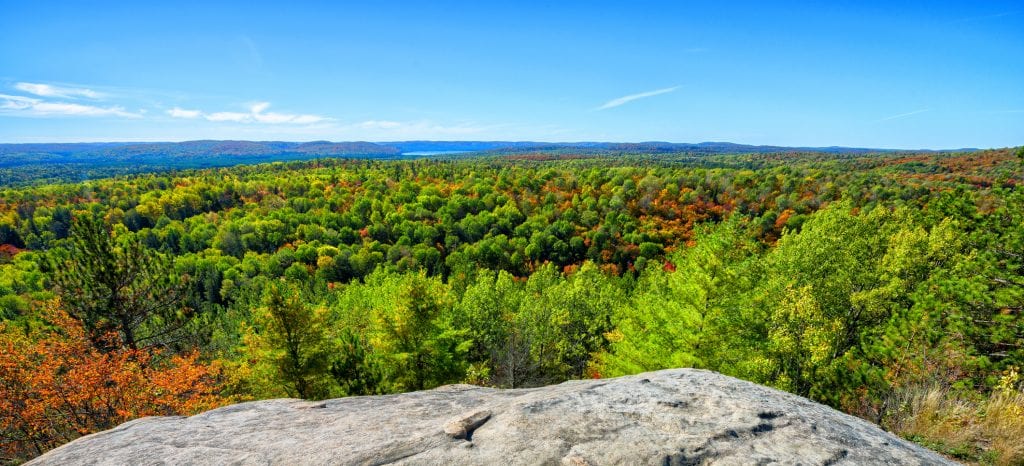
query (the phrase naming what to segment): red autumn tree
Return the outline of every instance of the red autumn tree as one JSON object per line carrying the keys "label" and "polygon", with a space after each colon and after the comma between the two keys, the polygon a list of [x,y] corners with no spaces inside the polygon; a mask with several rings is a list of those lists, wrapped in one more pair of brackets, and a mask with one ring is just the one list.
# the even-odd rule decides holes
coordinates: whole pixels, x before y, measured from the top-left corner
{"label": "red autumn tree", "polygon": [[[133,418],[155,415],[190,414],[221,405],[229,401],[218,395],[219,366],[199,363],[197,353],[166,355],[157,350],[130,349],[112,341],[110,347],[123,348],[113,351],[99,351],[80,321],[72,318],[53,301],[42,306],[42,323],[22,324],[0,323],[0,452],[2,461],[17,461],[35,456],[82,435],[110,428]],[[115,331],[104,337],[115,340],[120,337]]]}

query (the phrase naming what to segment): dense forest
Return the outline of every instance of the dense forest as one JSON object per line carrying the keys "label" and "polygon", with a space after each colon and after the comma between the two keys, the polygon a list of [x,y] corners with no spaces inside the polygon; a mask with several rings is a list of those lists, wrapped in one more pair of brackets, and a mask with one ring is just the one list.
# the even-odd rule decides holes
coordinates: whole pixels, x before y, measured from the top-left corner
{"label": "dense forest", "polygon": [[500,387],[530,387],[578,378],[610,377],[672,367],[702,367],[799,394],[877,423],[891,431],[964,461],[1004,464],[1024,463],[1024,395],[1020,373],[1024,348],[1024,148],[951,153],[759,152],[740,154],[598,152],[563,148],[433,160],[328,159],[126,175],[86,181],[0,188],[0,459],[17,463],[77,437],[143,415],[186,414],[237,401],[278,397],[322,398],[402,392],[461,382]]}
{"label": "dense forest", "polygon": [[[582,153],[610,155],[628,153],[708,155],[730,153],[771,153],[796,149],[772,146],[756,146],[716,142],[691,144],[658,142],[632,143],[613,143],[597,142],[563,143],[480,141],[337,142],[317,141],[303,143],[272,141],[199,140],[179,142],[102,143],[54,143],[0,144],[0,186],[22,186],[81,181],[123,175],[190,169],[225,167],[246,164],[331,158],[411,159],[457,153],[469,156],[537,151],[552,152],[563,151],[576,155]],[[836,147],[808,149],[826,153],[863,154],[880,150]]]}

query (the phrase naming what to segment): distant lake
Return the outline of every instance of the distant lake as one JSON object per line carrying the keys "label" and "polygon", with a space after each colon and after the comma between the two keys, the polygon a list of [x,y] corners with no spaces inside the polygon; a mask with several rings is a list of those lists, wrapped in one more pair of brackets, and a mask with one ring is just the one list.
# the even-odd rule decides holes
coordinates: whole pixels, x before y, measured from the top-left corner
{"label": "distant lake", "polygon": [[420,151],[404,152],[400,155],[407,156],[428,156],[439,155],[454,154],[471,152],[473,151],[461,150],[448,150],[446,151]]}

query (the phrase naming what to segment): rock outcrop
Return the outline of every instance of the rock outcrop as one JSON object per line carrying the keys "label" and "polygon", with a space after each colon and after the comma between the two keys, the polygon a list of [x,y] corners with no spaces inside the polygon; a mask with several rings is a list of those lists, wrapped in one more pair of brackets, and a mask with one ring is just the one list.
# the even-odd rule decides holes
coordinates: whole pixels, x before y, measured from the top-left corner
{"label": "rock outcrop", "polygon": [[691,465],[706,464],[803,464],[807,465],[920,464],[953,464],[937,454],[896,437],[867,422],[803,398],[708,371],[679,368],[613,379],[574,381],[542,388],[505,390],[456,385],[426,391],[386,396],[345,398],[319,402],[282,399],[237,404],[189,417],[152,417],[131,421],[111,430],[84,437],[45,454],[29,464],[388,464],[551,464],[574,465],[625,464]]}

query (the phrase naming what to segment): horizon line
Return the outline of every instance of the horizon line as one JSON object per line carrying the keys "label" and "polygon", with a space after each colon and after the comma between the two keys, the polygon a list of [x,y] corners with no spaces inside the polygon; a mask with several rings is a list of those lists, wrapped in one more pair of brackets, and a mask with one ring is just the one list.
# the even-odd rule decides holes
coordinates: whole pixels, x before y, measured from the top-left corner
{"label": "horizon line", "polygon": [[791,145],[735,142],[721,140],[717,141],[711,140],[696,142],[684,142],[660,140],[627,141],[605,140],[550,141],[526,139],[517,140],[509,139],[418,139],[396,140],[332,140],[322,139],[300,140],[267,139],[263,140],[251,139],[194,139],[172,140],[126,140],[66,141],[8,142],[0,140],[0,145],[26,145],[71,144],[89,145],[94,144],[116,144],[120,145],[141,144],[180,144],[192,142],[242,142],[265,143],[296,143],[301,144],[323,142],[335,144],[346,143],[370,143],[380,145],[421,142],[422,143],[459,143],[526,144],[530,143],[560,145],[587,144],[661,144],[684,145],[721,144],[755,147],[774,147],[788,149],[841,149],[891,151],[933,151],[937,152],[965,150],[987,150],[1018,147],[1024,146],[1024,144],[1016,146],[1006,146],[939,148],[904,148],[845,145]]}

